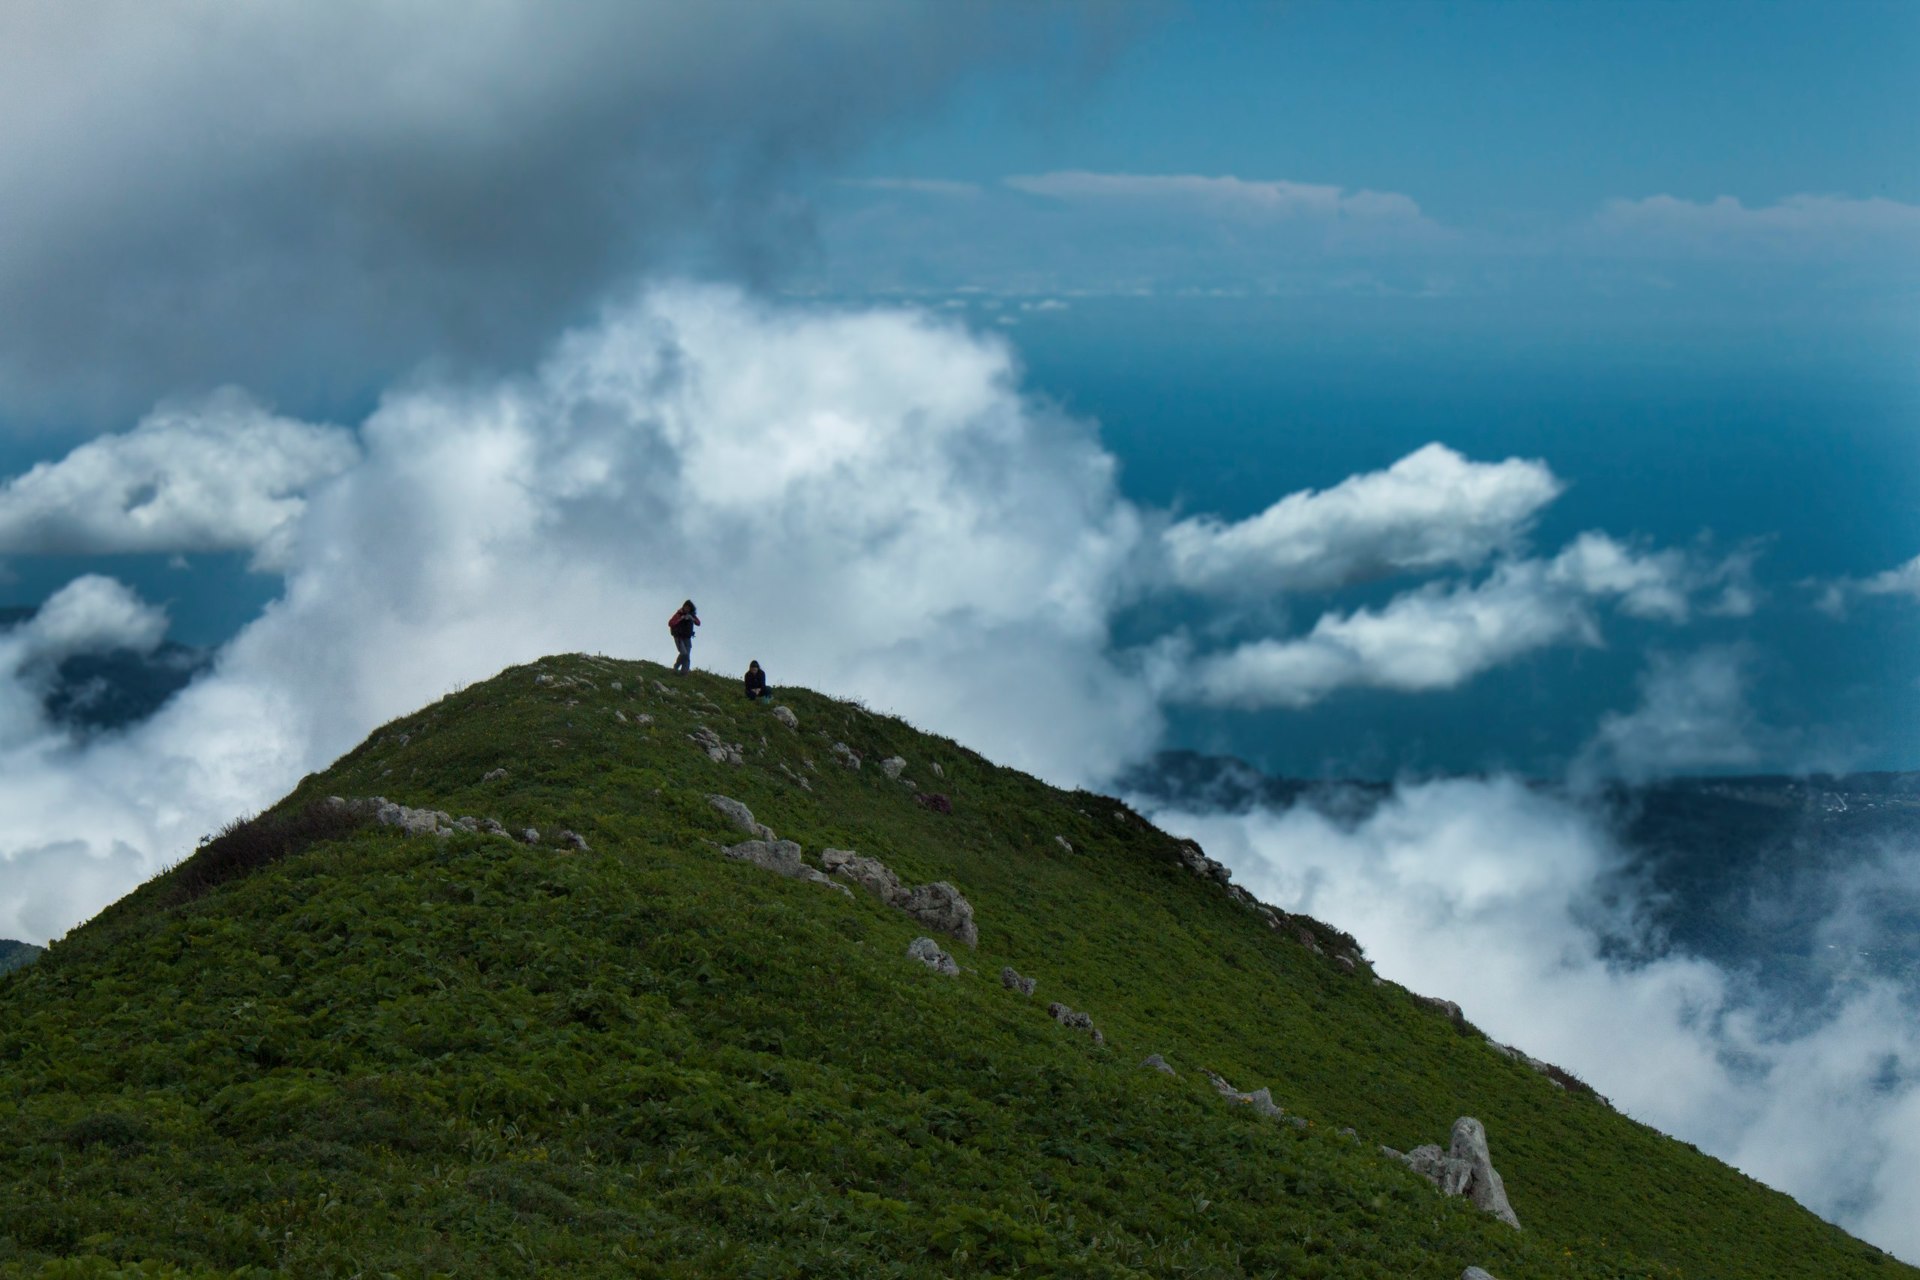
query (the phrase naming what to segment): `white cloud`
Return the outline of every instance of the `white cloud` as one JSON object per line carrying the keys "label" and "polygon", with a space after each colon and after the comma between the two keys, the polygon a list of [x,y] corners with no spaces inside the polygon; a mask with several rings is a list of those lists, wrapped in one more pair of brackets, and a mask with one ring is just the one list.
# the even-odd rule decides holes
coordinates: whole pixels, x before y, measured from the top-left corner
{"label": "white cloud", "polygon": [[978,198],[982,193],[982,188],[976,183],[952,180],[898,177],[871,177],[858,179],[842,179],[840,185],[851,188],[885,192],[897,192],[937,197],[960,198]]}
{"label": "white cloud", "polygon": [[129,733],[83,748],[43,731],[0,758],[1,936],[57,932],[113,895],[82,902],[61,866],[130,868],[115,850],[137,849],[144,873],[188,851],[198,836],[271,800],[384,721],[455,685],[548,652],[582,650],[668,659],[665,613],[692,595],[707,618],[695,660],[731,672],[757,657],[774,678],[852,693],[1063,782],[1094,780],[1151,747],[1159,730],[1152,694],[1113,665],[1106,628],[1141,536],[1139,515],[1115,493],[1114,463],[1083,426],[1021,399],[1007,348],[917,312],[779,310],[721,289],[661,289],[564,340],[533,377],[497,383],[431,384],[390,396],[363,426],[360,463],[314,488],[285,541],[284,595],[222,651],[214,669]]}
{"label": "white cloud", "polygon": [[1715,646],[1681,658],[1655,653],[1640,681],[1640,701],[1632,712],[1607,712],[1584,752],[1578,771],[1623,776],[1635,781],[1692,769],[1755,765],[1763,758],[1760,745],[1768,735],[1746,702],[1748,653],[1741,646]]}
{"label": "white cloud", "polygon": [[1817,581],[1803,584],[1820,590],[1815,602],[1816,607],[1836,618],[1844,617],[1850,602],[1861,596],[1898,596],[1920,601],[1920,555],[1911,560],[1865,579],[1841,578],[1823,582]]}
{"label": "white cloud", "polygon": [[27,621],[0,633],[0,666],[13,671],[28,664],[57,662],[76,654],[124,649],[148,653],[164,638],[167,625],[165,611],[147,604],[121,583],[101,575],[86,575],[70,582],[47,599]]}
{"label": "white cloud", "polygon": [[1484,583],[1447,586],[1432,584],[1399,595],[1382,608],[1323,614],[1306,636],[1286,640],[1262,639],[1201,660],[1196,669],[1172,690],[1173,695],[1215,705],[1247,707],[1305,707],[1341,689],[1364,687],[1419,693],[1456,687],[1492,667],[1539,649],[1566,642],[1599,644],[1598,626],[1579,596],[1540,591],[1538,563],[1501,566]]}
{"label": "white cloud", "polygon": [[[80,837],[96,852],[126,845],[156,866],[226,819],[268,802],[380,723],[457,684],[554,650],[665,656],[662,606],[694,595],[709,620],[698,658],[727,671],[759,658],[775,678],[853,693],[1056,781],[1097,781],[1158,743],[1158,692],[1231,705],[1304,705],[1343,687],[1438,690],[1550,644],[1599,642],[1593,600],[1658,601],[1662,574],[1685,566],[1660,553],[1626,552],[1591,534],[1554,560],[1504,561],[1478,583],[1428,583],[1377,609],[1323,617],[1308,635],[1200,658],[1195,674],[1137,680],[1138,668],[1168,669],[1167,645],[1117,655],[1108,630],[1118,608],[1160,588],[1151,519],[1116,493],[1115,462],[1086,427],[1021,396],[1006,346],[919,311],[777,308],[721,288],[659,288],[563,339],[533,375],[505,380],[429,380],[385,398],[358,435],[273,419],[235,397],[154,418],[15,481],[0,507],[40,544],[178,550],[251,541],[272,551],[284,594],[221,652],[212,671],[110,746],[71,748],[16,700],[14,747],[0,770],[0,809],[27,791],[96,790],[112,801],[67,807],[45,828],[25,823],[1,837],[15,853]],[[1191,582],[1233,555],[1315,584],[1472,561],[1510,542],[1557,485],[1540,463],[1473,464],[1438,446],[1322,493],[1296,495],[1242,526],[1189,522]],[[9,876],[0,918],[47,920],[33,887]],[[165,513],[144,526],[127,507]]]}
{"label": "white cloud", "polygon": [[1585,595],[1616,598],[1622,611],[1640,617],[1683,623],[1689,615],[1688,592],[1693,585],[1686,555],[1675,549],[1641,555],[1601,533],[1590,532],[1580,535],[1546,567],[1546,580]]}
{"label": "white cloud", "polygon": [[272,567],[285,556],[284,535],[304,506],[301,494],[317,482],[352,467],[360,454],[351,432],[274,416],[240,392],[227,390],[197,403],[168,406],[147,416],[129,433],[98,436],[58,459],[0,483],[0,555],[63,555],[251,551],[260,567]]}
{"label": "white cloud", "polygon": [[1749,206],[1734,197],[1722,196],[1710,201],[1692,201],[1663,194],[1636,199],[1609,200],[1592,219],[1581,240],[1588,246],[1616,253],[1678,253],[1690,256],[1787,256],[1796,258],[1898,255],[1910,261],[1920,250],[1920,206],[1881,197],[1856,198],[1839,195],[1795,194],[1769,205]]}
{"label": "white cloud", "polygon": [[[1920,1258],[1920,1187],[1910,1175],[1920,1140],[1920,1032],[1911,995],[1882,980],[1859,980],[1807,1024],[1786,1031],[1747,983],[1703,959],[1655,948],[1655,960],[1628,966],[1608,959],[1599,935],[1635,931],[1634,919],[1602,892],[1624,857],[1600,823],[1565,801],[1505,779],[1405,786],[1363,820],[1342,823],[1306,807],[1237,815],[1160,810],[1152,818],[1170,830],[1197,838],[1256,896],[1290,910],[1310,913],[1360,938],[1378,972],[1423,994],[1452,999],[1489,1035],[1574,1072],[1634,1117],[1696,1144],[1906,1258]],[[1913,850],[1899,855],[1911,878]]]}
{"label": "white cloud", "polygon": [[1406,692],[1425,692],[1455,688],[1491,668],[1561,643],[1598,646],[1603,638],[1592,605],[1596,599],[1613,599],[1623,611],[1674,623],[1687,617],[1686,591],[1702,576],[1683,555],[1667,552],[1635,553],[1601,534],[1588,532],[1550,560],[1505,561],[1478,582],[1429,583],[1396,596],[1383,607],[1323,614],[1303,637],[1251,641],[1226,652],[1200,658],[1189,671],[1163,664],[1157,675],[1171,697],[1215,705],[1245,707],[1305,707],[1345,688],[1375,688]]}
{"label": "white cloud", "polygon": [[126,649],[148,653],[163,640],[168,622],[164,610],[147,604],[120,582],[98,575],[86,575],[72,581],[48,598],[29,619],[0,632],[0,751],[45,732],[40,702],[61,662],[76,655]]}
{"label": "white cloud", "polygon": [[1323,221],[1387,223],[1429,227],[1416,202],[1402,193],[1344,189],[1340,186],[1279,180],[1248,180],[1236,176],[1172,175],[1060,171],[1041,174],[1008,176],[1003,184],[1024,193],[1065,201],[1171,205],[1210,215],[1265,220],[1309,219]]}
{"label": "white cloud", "polygon": [[1539,510],[1558,496],[1563,487],[1543,462],[1513,458],[1497,463],[1475,463],[1440,444],[1429,444],[1382,471],[1356,475],[1323,491],[1307,490],[1288,495],[1256,516],[1229,525],[1207,516],[1182,520],[1165,530],[1164,539],[1172,580],[1186,589],[1223,593],[1325,590],[1391,574],[1478,566],[1495,553],[1513,548]]}
{"label": "white cloud", "polygon": [[1880,595],[1901,595],[1920,601],[1920,555],[1908,562],[1867,579],[1859,585],[1859,590],[1865,594]]}

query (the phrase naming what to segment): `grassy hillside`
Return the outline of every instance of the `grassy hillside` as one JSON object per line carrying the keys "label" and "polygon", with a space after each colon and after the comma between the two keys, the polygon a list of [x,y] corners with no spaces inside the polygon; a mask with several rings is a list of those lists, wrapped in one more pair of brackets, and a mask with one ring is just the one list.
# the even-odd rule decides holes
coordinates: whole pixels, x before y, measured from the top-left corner
{"label": "grassy hillside", "polygon": [[[513,669],[386,727],[256,822],[210,845],[0,982],[0,1275],[95,1276],[283,1270],[302,1275],[1455,1277],[1471,1263],[1502,1277],[1886,1277],[1919,1275],[1728,1168],[1496,1053],[1471,1029],[1336,959],[1346,941],[1318,924],[1267,919],[1179,862],[1172,840],[1105,797],[1062,792],[900,723],[799,689],[780,693],[799,729],[740,699],[732,680],[574,655]],[[881,857],[909,883],[945,879],[977,910],[978,950],[946,942],[966,971],[941,977],[904,954],[923,927],[860,890],[851,897],[722,856],[741,836],[706,800],[734,796],[815,862],[828,846]],[[1463,1113],[1483,1119],[1523,1231],[1514,1232],[1377,1153],[1439,1141]],[[538,846],[489,835],[411,836],[312,807],[327,796],[373,797],[540,830]],[[1205,1068],[1245,1090],[1268,1085],[1299,1129],[1222,1100]],[[1091,1013],[1106,1043],[1048,1018],[1052,999]],[[704,727],[740,749],[741,764],[713,760],[691,736]],[[1003,964],[1039,979],[1032,999],[1002,988]],[[951,814],[915,802],[915,788],[951,798]],[[839,763],[836,741],[865,758],[858,771]],[[1138,1066],[1161,1053],[1177,1078]],[[879,767],[897,754],[909,784]]]}

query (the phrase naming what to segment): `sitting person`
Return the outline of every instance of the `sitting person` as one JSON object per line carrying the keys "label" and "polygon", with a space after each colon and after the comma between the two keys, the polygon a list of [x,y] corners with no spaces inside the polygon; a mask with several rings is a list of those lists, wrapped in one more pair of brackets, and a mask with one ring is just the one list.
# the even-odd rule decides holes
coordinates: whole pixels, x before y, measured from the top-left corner
{"label": "sitting person", "polygon": [[755,660],[750,662],[749,668],[745,675],[745,694],[750,701],[771,696],[767,687],[765,672]]}

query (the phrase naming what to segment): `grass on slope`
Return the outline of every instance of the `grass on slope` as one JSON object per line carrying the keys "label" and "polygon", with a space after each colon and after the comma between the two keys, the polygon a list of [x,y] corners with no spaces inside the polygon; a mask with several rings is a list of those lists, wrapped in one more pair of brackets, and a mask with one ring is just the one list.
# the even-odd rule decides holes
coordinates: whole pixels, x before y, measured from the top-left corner
{"label": "grass on slope", "polygon": [[[210,846],[0,982],[0,1275],[239,1274],[367,1275],[1447,1277],[1474,1263],[1501,1277],[1823,1277],[1916,1274],[1734,1172],[1510,1061],[1399,989],[1347,971],[1180,866],[1168,838],[1104,797],[1059,791],[901,723],[799,689],[780,692],[799,730],[738,699],[733,681],[575,655],[513,669],[388,726],[275,808],[285,839],[221,864]],[[905,958],[917,924],[859,891],[851,898],[722,857],[739,835],[705,801],[710,791],[735,796],[786,838],[880,856],[909,882],[948,879],[975,904],[981,943],[947,979]],[[1444,1140],[1459,1114],[1482,1118],[1524,1232],[1449,1200],[1375,1149]],[[438,839],[378,827],[298,833],[297,817],[326,795],[372,796],[586,838],[586,853],[477,834]],[[1278,1125],[1217,1097],[1202,1068],[1273,1095],[1309,1126]],[[1048,1019],[1049,999],[1092,1012],[1107,1045]],[[703,725],[742,749],[744,764],[715,763],[689,737]],[[1032,1000],[1001,988],[1003,963],[1040,979]],[[951,796],[951,815],[913,803],[914,787]],[[1155,1051],[1181,1072],[1173,1079],[1137,1066]],[[913,783],[889,780],[877,765],[897,753]],[[866,757],[857,772],[836,762],[834,741]]]}

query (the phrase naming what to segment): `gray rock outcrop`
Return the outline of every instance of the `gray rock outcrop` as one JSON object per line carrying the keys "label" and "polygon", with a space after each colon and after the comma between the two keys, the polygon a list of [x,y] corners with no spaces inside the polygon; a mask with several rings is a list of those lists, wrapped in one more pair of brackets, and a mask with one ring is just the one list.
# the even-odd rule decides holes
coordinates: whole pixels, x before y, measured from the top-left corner
{"label": "gray rock outcrop", "polygon": [[1001,980],[1004,987],[1016,991],[1025,996],[1032,996],[1038,981],[1032,977],[1022,976],[1009,965],[1001,970]]}
{"label": "gray rock outcrop", "polygon": [[825,849],[821,856],[822,865],[828,873],[840,876],[859,885],[889,905],[897,906],[906,898],[907,890],[894,872],[879,860],[841,849]]}
{"label": "gray rock outcrop", "polygon": [[1474,1117],[1459,1117],[1453,1126],[1450,1147],[1445,1153],[1435,1144],[1424,1145],[1404,1154],[1386,1150],[1435,1184],[1446,1196],[1466,1196],[1475,1206],[1517,1229],[1520,1224],[1508,1200],[1502,1178],[1492,1165],[1484,1126]]}
{"label": "gray rock outcrop", "polygon": [[1195,874],[1213,880],[1222,885],[1228,884],[1231,877],[1230,869],[1205,854],[1198,843],[1190,840],[1183,840],[1175,845],[1175,852],[1182,864]]}
{"label": "gray rock outcrop", "polygon": [[831,750],[835,757],[847,768],[856,771],[861,768],[861,757],[845,743],[837,741],[832,744]]}
{"label": "gray rock outcrop", "polygon": [[[481,834],[538,846],[542,841],[541,831],[530,826],[517,832],[509,831],[494,817],[452,816],[443,811],[411,808],[381,797],[347,799],[333,795],[324,802],[330,807],[344,809],[380,824],[398,828],[407,834],[446,838],[461,834]],[[554,843],[585,852],[591,851],[584,837],[563,828],[554,838]]]}
{"label": "gray rock outcrop", "polygon": [[971,905],[957,888],[946,882],[938,881],[916,887],[909,890],[907,900],[899,905],[910,916],[931,928],[947,934],[968,947],[977,946],[978,934]]}
{"label": "gray rock outcrop", "polygon": [[788,728],[797,730],[799,726],[798,718],[792,710],[784,705],[772,707],[771,712],[773,717]]}
{"label": "gray rock outcrop", "polygon": [[729,744],[723,741],[716,732],[707,726],[701,725],[689,736],[705,753],[709,758],[717,763],[728,763],[736,766],[743,763],[741,744]]}
{"label": "gray rock outcrop", "polygon": [[729,858],[750,863],[780,875],[823,885],[850,896],[850,890],[804,862],[800,845],[790,840],[750,840],[728,847],[724,851]]}
{"label": "gray rock outcrop", "polygon": [[908,945],[907,954],[912,958],[918,960],[942,975],[954,976],[959,974],[960,968],[951,956],[939,948],[937,944],[930,938],[924,936],[915,939]]}
{"label": "gray rock outcrop", "polygon": [[1490,1273],[1477,1266],[1468,1266],[1461,1274],[1459,1280],[1497,1280]]}
{"label": "gray rock outcrop", "polygon": [[907,763],[905,758],[894,756],[881,761],[881,769],[889,779],[897,780],[906,769]]}
{"label": "gray rock outcrop", "polygon": [[978,935],[971,905],[955,887],[943,881],[909,888],[880,860],[844,850],[829,849],[822,852],[822,864],[828,872],[860,885],[889,905],[901,910],[928,927],[944,933],[971,947],[977,945]]}
{"label": "gray rock outcrop", "polygon": [[509,771],[503,767],[498,767],[483,774],[482,781],[488,783],[508,779]]}
{"label": "gray rock outcrop", "polygon": [[758,822],[745,804],[733,798],[717,794],[709,794],[707,798],[710,805],[733,825],[745,833],[758,839],[770,841],[776,838],[774,832],[764,824]]}
{"label": "gray rock outcrop", "polygon": [[1154,1070],[1170,1076],[1177,1076],[1177,1072],[1165,1060],[1162,1056],[1156,1053],[1148,1055],[1140,1064],[1141,1068]]}
{"label": "gray rock outcrop", "polygon": [[1224,1079],[1209,1071],[1207,1076],[1217,1092],[1230,1101],[1251,1107],[1261,1115],[1299,1127],[1305,1127],[1305,1118],[1288,1116],[1280,1106],[1273,1101],[1269,1087],[1263,1087],[1250,1093],[1237,1090]]}
{"label": "gray rock outcrop", "polygon": [[408,834],[441,836],[453,834],[453,820],[446,812],[412,808],[376,797],[376,807],[373,814],[374,820],[382,824],[400,828]]}
{"label": "gray rock outcrop", "polygon": [[1082,1011],[1075,1011],[1063,1003],[1055,1001],[1049,1004],[1047,1011],[1049,1015],[1062,1025],[1069,1028],[1088,1031],[1096,1045],[1104,1045],[1104,1036],[1095,1026],[1090,1014]]}

